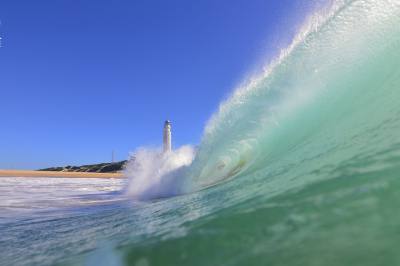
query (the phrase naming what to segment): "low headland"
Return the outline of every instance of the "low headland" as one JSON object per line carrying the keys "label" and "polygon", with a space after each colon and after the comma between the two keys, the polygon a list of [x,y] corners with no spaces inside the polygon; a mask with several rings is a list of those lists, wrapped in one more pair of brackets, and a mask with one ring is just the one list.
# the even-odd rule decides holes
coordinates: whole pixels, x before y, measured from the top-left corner
{"label": "low headland", "polygon": [[126,162],[127,161],[121,161],[119,162],[107,163],[93,164],[91,165],[73,166],[55,167],[36,170],[0,170],[0,177],[57,177],[80,178],[124,178],[122,171]]}

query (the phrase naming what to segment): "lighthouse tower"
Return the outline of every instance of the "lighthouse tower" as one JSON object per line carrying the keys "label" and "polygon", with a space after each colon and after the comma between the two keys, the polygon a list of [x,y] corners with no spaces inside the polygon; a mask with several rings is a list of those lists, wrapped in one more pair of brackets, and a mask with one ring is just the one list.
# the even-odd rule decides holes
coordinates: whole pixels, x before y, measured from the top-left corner
{"label": "lighthouse tower", "polygon": [[171,135],[171,122],[168,120],[166,120],[164,124],[163,133],[163,149],[164,153],[170,152],[172,150]]}

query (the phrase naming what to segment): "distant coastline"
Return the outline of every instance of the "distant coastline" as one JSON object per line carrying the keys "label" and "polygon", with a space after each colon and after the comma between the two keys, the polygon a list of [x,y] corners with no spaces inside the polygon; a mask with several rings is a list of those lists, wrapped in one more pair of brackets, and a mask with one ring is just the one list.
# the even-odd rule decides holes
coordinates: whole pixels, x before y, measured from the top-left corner
{"label": "distant coastline", "polygon": [[40,169],[37,171],[43,171],[70,172],[80,172],[101,173],[117,173],[123,170],[124,167],[127,161],[125,160],[123,161],[108,163],[104,163],[87,165],[75,166],[69,166],[71,165],[60,167],[55,167]]}
{"label": "distant coastline", "polygon": [[74,166],[54,167],[36,170],[4,170],[0,169],[0,177],[56,177],[79,178],[124,178],[123,174],[121,173],[127,161],[122,161],[110,163],[104,163],[88,165]]}
{"label": "distant coastline", "polygon": [[0,170],[0,177],[39,177],[70,178],[124,178],[123,173],[106,173],[86,172],[74,172],[52,171],[46,171],[24,170]]}

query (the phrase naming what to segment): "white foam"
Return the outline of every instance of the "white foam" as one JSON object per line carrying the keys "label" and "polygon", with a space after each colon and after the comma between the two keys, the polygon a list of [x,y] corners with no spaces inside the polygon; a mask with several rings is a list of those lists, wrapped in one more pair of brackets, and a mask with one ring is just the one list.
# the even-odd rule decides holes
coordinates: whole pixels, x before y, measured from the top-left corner
{"label": "white foam", "polygon": [[172,196],[180,194],[184,192],[185,171],[188,165],[190,165],[195,155],[195,149],[191,146],[182,146],[181,148],[167,153],[162,153],[160,149],[140,148],[134,152],[131,160],[126,164],[125,174],[129,179],[126,191],[133,199],[144,200]]}
{"label": "white foam", "polygon": [[52,178],[46,177],[2,177],[0,185],[0,223],[3,218],[12,217],[19,214],[30,213],[37,211],[41,211],[53,209],[92,204],[100,202],[119,200],[113,193],[119,192],[123,187],[124,179],[88,178],[72,178],[56,177]]}

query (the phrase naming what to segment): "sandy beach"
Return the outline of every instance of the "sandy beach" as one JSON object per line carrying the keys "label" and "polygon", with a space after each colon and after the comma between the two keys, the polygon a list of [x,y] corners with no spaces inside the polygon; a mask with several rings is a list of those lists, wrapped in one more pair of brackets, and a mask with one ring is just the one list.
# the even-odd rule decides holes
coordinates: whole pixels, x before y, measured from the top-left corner
{"label": "sandy beach", "polygon": [[0,168],[0,177],[59,177],[82,178],[123,178],[123,174],[121,173],[104,173],[84,172],[71,172],[49,171],[45,171],[23,170],[1,170]]}

